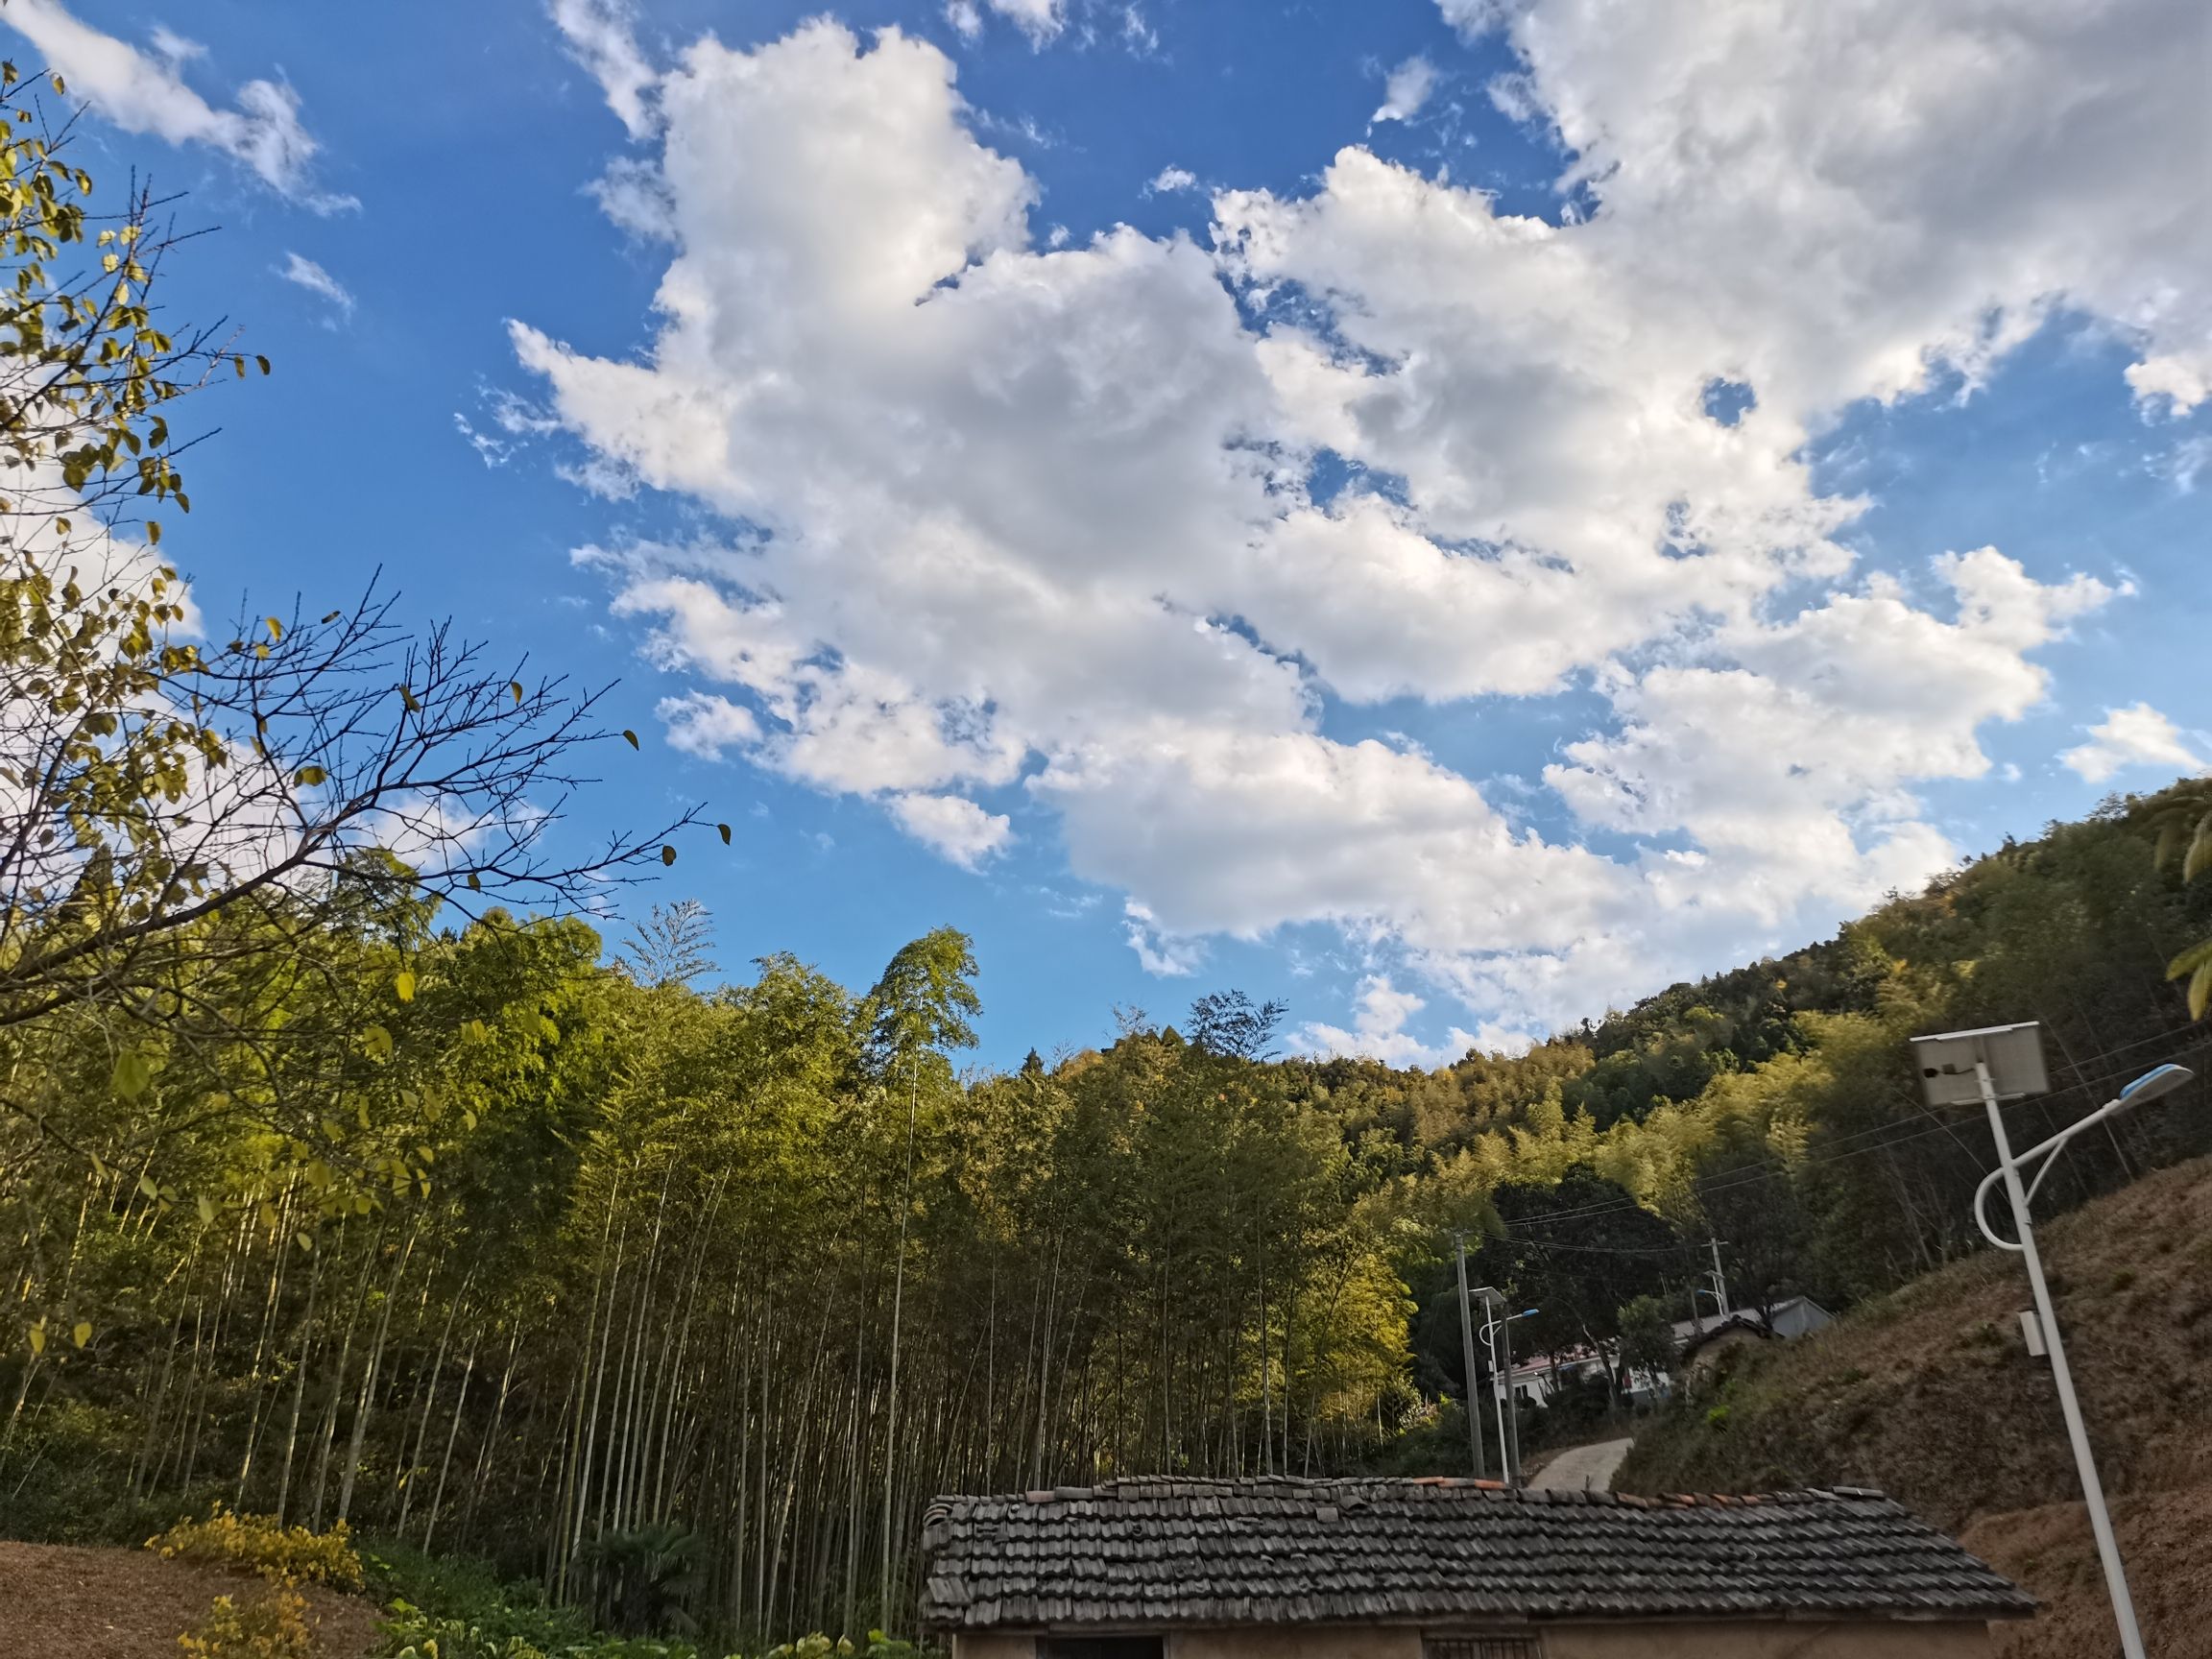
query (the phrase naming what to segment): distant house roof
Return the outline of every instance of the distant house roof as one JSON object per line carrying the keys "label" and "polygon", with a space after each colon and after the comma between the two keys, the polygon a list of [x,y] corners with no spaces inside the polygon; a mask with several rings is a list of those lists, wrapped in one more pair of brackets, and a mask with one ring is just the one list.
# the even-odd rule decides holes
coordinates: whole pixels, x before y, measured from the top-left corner
{"label": "distant house roof", "polygon": [[1720,1329],[1757,1327],[1786,1337],[1801,1334],[1833,1323],[1833,1316],[1808,1297],[1792,1296],[1774,1304],[1771,1325],[1764,1312],[1751,1307],[1706,1314],[1697,1320],[1682,1319],[1671,1323],[1677,1346],[1693,1342],[1702,1336],[1717,1334]]}
{"label": "distant house roof", "polygon": [[936,1501],[926,1515],[923,1622],[929,1629],[1118,1628],[1301,1623],[1382,1623],[1468,1619],[1591,1620],[1663,1617],[1989,1618],[2030,1615],[2030,1596],[1882,1494],[1851,1487],[1749,1498],[1640,1498],[1606,1493],[1511,1491],[1490,1481],[1262,1479],[1242,1481],[1142,1479],[1003,1497],[950,1497]]}

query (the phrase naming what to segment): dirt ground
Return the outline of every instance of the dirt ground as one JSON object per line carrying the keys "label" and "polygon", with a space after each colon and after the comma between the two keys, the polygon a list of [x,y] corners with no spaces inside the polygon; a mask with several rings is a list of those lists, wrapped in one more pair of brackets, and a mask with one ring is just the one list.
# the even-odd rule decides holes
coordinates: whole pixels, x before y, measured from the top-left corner
{"label": "dirt ground", "polygon": [[[2084,1506],[2078,1503],[1983,1517],[1963,1531],[1962,1543],[2032,1591],[2046,1606],[2032,1625],[2002,1630],[1996,1651],[2006,1659],[2102,1659],[2121,1653]],[[2119,1498],[2113,1502],[2114,1523],[2148,1650],[2163,1659],[2212,1659],[2212,1623],[2203,1613],[2212,1597],[2212,1482]]]}
{"label": "dirt ground", "polygon": [[[203,1622],[218,1595],[243,1599],[259,1589],[258,1580],[204,1565],[167,1561],[146,1551],[0,1543],[0,1649],[49,1659],[180,1659],[179,1637]],[[373,1647],[377,1611],[366,1601],[310,1585],[301,1589],[309,1603],[322,1659],[361,1659]]]}
{"label": "dirt ground", "polygon": [[[2016,1316],[2030,1296],[2017,1262],[1989,1252],[1933,1274],[1814,1336],[1751,1352],[1716,1420],[1694,1412],[1647,1424],[1616,1485],[1627,1491],[1753,1490],[1837,1482],[1882,1487],[2030,1589],[2046,1606],[2031,1626],[2004,1631],[1997,1648],[2009,1659],[2106,1659],[2120,1652],[2083,1505],[2065,1431],[2047,1365],[2026,1356]],[[2162,1659],[2212,1659],[2212,1160],[2200,1159],[2150,1176],[2038,1228],[2093,1445],[2104,1479],[2149,1650]]]}

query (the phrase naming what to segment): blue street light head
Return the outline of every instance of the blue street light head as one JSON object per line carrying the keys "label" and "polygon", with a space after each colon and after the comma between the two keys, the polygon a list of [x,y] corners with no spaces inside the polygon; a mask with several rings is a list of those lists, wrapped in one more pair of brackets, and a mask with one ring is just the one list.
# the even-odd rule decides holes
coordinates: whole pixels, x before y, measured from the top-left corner
{"label": "blue street light head", "polygon": [[1516,1317],[1525,1318],[1534,1315],[1541,1310],[1533,1307],[1521,1311]]}
{"label": "blue street light head", "polygon": [[2128,1083],[2120,1092],[2115,1104],[2123,1111],[2176,1090],[2193,1079],[2195,1074],[2190,1069],[2175,1064],[2164,1064]]}

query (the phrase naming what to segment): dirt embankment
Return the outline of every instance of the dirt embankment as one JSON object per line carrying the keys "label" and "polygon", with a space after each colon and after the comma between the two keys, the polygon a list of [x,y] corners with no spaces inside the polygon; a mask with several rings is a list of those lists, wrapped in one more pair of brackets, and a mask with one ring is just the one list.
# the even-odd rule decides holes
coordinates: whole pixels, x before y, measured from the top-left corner
{"label": "dirt embankment", "polygon": [[[2016,1316],[2030,1297],[2018,1260],[1992,1252],[1926,1277],[1809,1339],[1752,1351],[1716,1392],[1647,1426],[1615,1483],[1625,1492],[1747,1490],[1836,1482],[1879,1485],[1944,1527],[2047,1601],[2045,1615],[2000,1645],[2012,1659],[2089,1659],[2117,1651],[2096,1556],[2047,1364],[2027,1355]],[[2108,1490],[2150,1649],[2169,1659],[2212,1659],[2212,1623],[2200,1612],[2212,1593],[2212,1159],[2157,1173],[2037,1229],[2086,1418]]]}
{"label": "dirt embankment", "polygon": [[[219,1595],[241,1601],[260,1591],[260,1580],[202,1564],[162,1559],[148,1551],[120,1549],[0,1543],[0,1651],[72,1659],[180,1659],[179,1637],[202,1623]],[[309,1585],[301,1591],[308,1601],[321,1659],[361,1659],[375,1644],[377,1612],[369,1602]]]}

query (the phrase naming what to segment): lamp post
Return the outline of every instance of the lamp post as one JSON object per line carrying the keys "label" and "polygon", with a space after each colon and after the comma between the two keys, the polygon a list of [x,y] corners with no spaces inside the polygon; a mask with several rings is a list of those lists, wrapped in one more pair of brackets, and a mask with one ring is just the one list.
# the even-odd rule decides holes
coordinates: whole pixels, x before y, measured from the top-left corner
{"label": "lamp post", "polygon": [[1512,1377],[1510,1323],[1532,1315],[1540,1310],[1530,1309],[1509,1315],[1503,1312],[1506,1300],[1502,1292],[1493,1286],[1480,1286],[1473,1293],[1493,1311],[1480,1333],[1489,1352],[1497,1388],[1496,1398],[1502,1469],[1506,1484],[1517,1487],[1522,1478],[1518,1445],[1518,1410]]}
{"label": "lamp post", "polygon": [[[2065,1145],[2082,1132],[2187,1083],[2194,1073],[2180,1066],[2163,1065],[2129,1083],[2117,1097],[2056,1135],[2015,1156],[2010,1149],[2000,1102],[2047,1089],[2038,1027],[2032,1022],[1912,1039],[1929,1100],[1937,1106],[1981,1100],[1990,1123],[1999,1164],[1978,1186],[1973,1208],[1977,1225],[1993,1246],[2021,1255],[2030,1278],[2039,1333],[2047,1352],[2127,1659],[2146,1659],[2146,1651],[2032,1227],[2030,1201]],[[1985,1210],[1989,1190],[2002,1181],[2013,1212],[2016,1238],[2006,1240],[1990,1226]],[[2032,1182],[2023,1186],[2023,1168],[2033,1168]]]}

